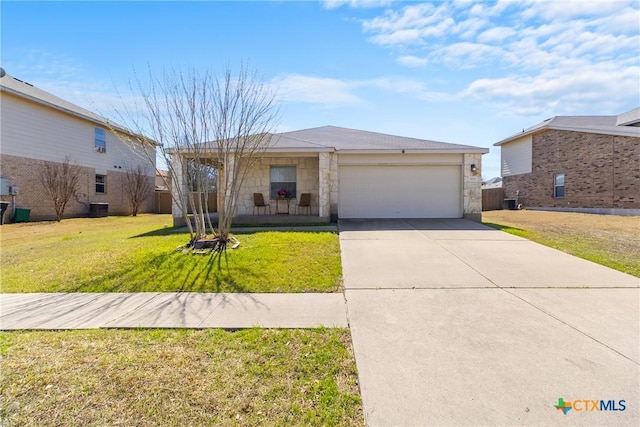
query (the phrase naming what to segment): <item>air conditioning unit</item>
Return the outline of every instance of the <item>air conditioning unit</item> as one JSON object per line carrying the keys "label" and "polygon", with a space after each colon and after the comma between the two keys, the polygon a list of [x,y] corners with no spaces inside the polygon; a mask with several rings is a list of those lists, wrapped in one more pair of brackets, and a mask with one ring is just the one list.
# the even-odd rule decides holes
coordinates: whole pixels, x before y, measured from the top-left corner
{"label": "air conditioning unit", "polygon": [[106,152],[106,148],[104,147],[96,147],[96,151],[100,153],[104,153]]}

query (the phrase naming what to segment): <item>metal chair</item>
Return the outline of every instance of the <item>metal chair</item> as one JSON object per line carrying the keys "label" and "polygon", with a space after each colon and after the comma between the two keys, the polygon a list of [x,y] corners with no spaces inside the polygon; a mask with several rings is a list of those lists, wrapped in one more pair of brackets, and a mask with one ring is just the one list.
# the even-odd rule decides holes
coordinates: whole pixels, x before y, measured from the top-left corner
{"label": "metal chair", "polygon": [[300,199],[300,200],[296,206],[299,214],[301,208],[306,208],[308,212],[309,216],[311,213],[311,194],[309,193],[302,193]]}
{"label": "metal chair", "polygon": [[253,193],[253,198],[254,204],[253,209],[253,213],[255,216],[256,208],[258,208],[258,215],[260,212],[260,208],[264,208],[265,214],[267,209],[269,210],[269,214],[271,214],[270,205],[265,203],[264,198],[262,193]]}

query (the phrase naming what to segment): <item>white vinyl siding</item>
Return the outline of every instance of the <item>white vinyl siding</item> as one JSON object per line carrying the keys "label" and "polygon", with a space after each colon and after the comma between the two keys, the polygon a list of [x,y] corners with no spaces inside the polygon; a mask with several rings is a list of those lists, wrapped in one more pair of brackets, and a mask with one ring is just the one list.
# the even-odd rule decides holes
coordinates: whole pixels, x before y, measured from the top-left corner
{"label": "white vinyl siding", "polygon": [[354,165],[339,167],[339,210],[338,214],[340,218],[458,218],[462,216],[462,178],[461,165]]}
{"label": "white vinyl siding", "polygon": [[531,173],[532,169],[532,138],[530,135],[518,140],[501,145],[501,176],[506,176]]}
{"label": "white vinyl siding", "polygon": [[79,165],[104,170],[124,170],[125,166],[141,163],[148,167],[150,176],[154,176],[154,169],[149,162],[122,142],[110,132],[105,132],[106,144],[109,148],[107,153],[98,153],[95,148],[95,123],[62,112],[6,93],[2,93],[1,112],[2,134],[2,154],[47,161],[62,162],[66,155],[70,157],[72,162]]}

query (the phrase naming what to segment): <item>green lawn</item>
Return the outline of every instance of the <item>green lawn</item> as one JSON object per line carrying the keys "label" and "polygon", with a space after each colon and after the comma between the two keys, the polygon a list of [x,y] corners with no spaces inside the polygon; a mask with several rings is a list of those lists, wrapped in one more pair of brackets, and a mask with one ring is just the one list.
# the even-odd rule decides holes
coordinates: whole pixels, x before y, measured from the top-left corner
{"label": "green lawn", "polygon": [[214,425],[339,425],[352,426],[365,425],[349,333],[341,329],[287,330],[265,330],[251,329],[235,332],[216,330],[111,330],[10,332],[0,333],[0,425],[27,425],[50,426],[74,425],[179,426]]}
{"label": "green lawn", "polygon": [[4,225],[0,235],[2,292],[145,292],[149,291],[236,292],[331,292],[340,289],[341,271],[339,242],[336,232],[260,232],[238,235],[242,245],[238,250],[227,250],[227,256],[215,257],[208,255],[184,255],[175,249],[189,240],[188,234],[167,227],[171,220],[171,215],[142,215],[137,217],[120,217],[69,219],[63,221]]}

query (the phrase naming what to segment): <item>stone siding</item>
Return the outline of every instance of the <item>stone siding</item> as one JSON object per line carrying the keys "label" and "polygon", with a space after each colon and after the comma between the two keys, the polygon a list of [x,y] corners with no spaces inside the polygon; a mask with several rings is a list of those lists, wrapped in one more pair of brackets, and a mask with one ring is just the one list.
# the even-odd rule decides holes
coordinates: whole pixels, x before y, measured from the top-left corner
{"label": "stone siding", "polygon": [[[482,214],[482,181],[481,177],[482,159],[482,154],[464,154],[463,169],[463,217],[469,219],[480,222]],[[476,172],[471,171],[471,165],[476,165]]]}
{"label": "stone siding", "polygon": [[[39,175],[46,161],[2,154],[0,158],[0,172],[3,177],[9,178],[10,184],[19,186],[19,193],[16,197],[16,207],[30,209],[30,221],[55,220],[55,211],[53,203],[48,196],[39,179]],[[64,218],[89,216],[89,203],[109,203],[109,215],[127,215],[131,213],[130,205],[125,193],[125,176],[123,172],[107,171],[106,178],[106,194],[95,194],[95,169],[81,166],[81,170],[76,195],[68,203],[65,209]],[[150,191],[147,201],[140,209],[141,212],[154,212],[154,202],[153,191]],[[10,210],[5,214],[5,221],[10,222],[12,214]],[[11,196],[1,196],[2,200],[11,202]],[[149,176],[151,188],[153,188],[154,176]]]}
{"label": "stone siding", "polygon": [[251,215],[253,212],[253,193],[262,193],[266,202],[270,204],[272,214],[275,213],[276,205],[276,200],[270,200],[270,166],[292,165],[296,166],[296,199],[290,200],[290,213],[295,214],[295,206],[302,193],[311,193],[311,215],[318,215],[319,195],[319,160],[317,156],[315,157],[265,157],[260,159],[252,168],[246,178],[237,202],[236,209],[236,215]]}
{"label": "stone siding", "polygon": [[[640,138],[554,130],[549,130],[533,135],[532,152],[532,172],[528,174],[505,176],[503,182],[506,198],[517,198],[524,207],[579,208],[601,208],[634,209],[640,208]],[[554,198],[554,174],[565,174],[565,196],[561,198]]]}

